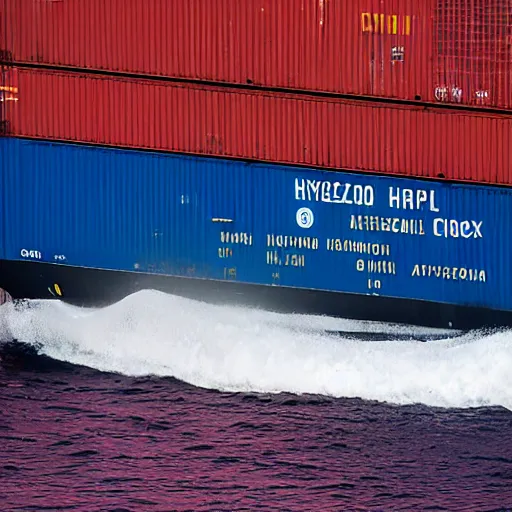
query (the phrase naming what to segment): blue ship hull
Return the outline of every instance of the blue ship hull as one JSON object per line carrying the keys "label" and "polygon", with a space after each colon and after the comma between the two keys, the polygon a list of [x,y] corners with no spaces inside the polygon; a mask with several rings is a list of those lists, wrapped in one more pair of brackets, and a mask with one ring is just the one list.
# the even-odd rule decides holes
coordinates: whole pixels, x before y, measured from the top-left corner
{"label": "blue ship hull", "polygon": [[0,205],[3,216],[0,243],[0,286],[16,297],[55,297],[84,304],[113,302],[138,289],[153,288],[207,300],[258,305],[272,309],[455,328],[509,324],[512,310],[511,277],[509,264],[512,190],[495,187],[431,182],[393,177],[328,171],[215,159],[4,138],[0,140],[2,163]]}

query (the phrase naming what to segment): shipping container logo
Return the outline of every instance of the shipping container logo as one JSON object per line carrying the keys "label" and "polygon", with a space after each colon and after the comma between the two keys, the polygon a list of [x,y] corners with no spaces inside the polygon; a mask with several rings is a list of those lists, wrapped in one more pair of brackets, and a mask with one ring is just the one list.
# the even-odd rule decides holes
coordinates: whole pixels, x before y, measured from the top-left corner
{"label": "shipping container logo", "polygon": [[369,33],[385,35],[398,35],[409,36],[411,33],[411,16],[407,15],[388,14],[364,12],[361,15],[361,28],[363,33]]}
{"label": "shipping container logo", "polygon": [[303,207],[298,210],[296,214],[296,219],[297,223],[301,228],[308,229],[313,225],[314,221],[314,215],[311,209],[307,208],[308,207]]}

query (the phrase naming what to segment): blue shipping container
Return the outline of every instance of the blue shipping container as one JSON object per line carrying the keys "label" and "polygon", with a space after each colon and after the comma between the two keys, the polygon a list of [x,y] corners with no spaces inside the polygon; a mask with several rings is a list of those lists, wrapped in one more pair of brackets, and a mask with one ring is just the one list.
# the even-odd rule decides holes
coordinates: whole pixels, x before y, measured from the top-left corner
{"label": "blue shipping container", "polygon": [[186,156],[111,149],[3,138],[1,144],[2,186],[0,206],[2,213],[1,258],[8,260],[31,260],[73,266],[181,276],[392,297],[512,310],[511,275],[508,257],[511,251],[512,190],[486,186],[425,182],[410,179],[356,174]]}

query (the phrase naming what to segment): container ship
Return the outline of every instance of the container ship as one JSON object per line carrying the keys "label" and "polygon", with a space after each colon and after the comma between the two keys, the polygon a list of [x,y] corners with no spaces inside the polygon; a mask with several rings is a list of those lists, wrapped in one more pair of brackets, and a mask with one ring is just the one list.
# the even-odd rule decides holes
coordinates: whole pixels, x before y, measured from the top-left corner
{"label": "container ship", "polygon": [[0,212],[0,299],[54,298],[81,305],[112,303],[138,290],[150,288],[209,301],[257,305],[268,309],[460,329],[504,325],[512,322],[512,274],[510,269],[512,205],[512,0],[59,0],[0,0]]}

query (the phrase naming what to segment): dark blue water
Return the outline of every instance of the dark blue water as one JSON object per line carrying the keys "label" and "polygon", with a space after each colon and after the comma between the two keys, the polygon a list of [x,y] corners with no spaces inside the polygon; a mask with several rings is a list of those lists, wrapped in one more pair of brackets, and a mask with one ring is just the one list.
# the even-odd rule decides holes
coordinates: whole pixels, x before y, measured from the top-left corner
{"label": "dark blue water", "polygon": [[268,313],[207,306],[146,291],[105,310],[81,310],[56,303],[43,303],[22,311],[2,308],[3,338],[13,335],[25,342],[0,346],[0,511],[57,510],[98,511],[371,510],[512,510],[512,333],[478,334],[430,343],[406,342],[356,342],[319,334],[317,328],[373,329],[372,325],[328,319],[274,315]]}

